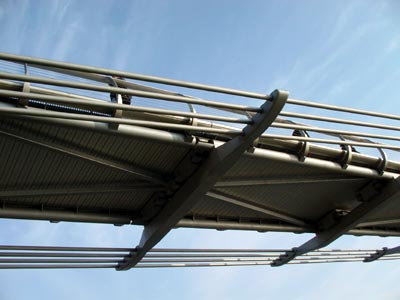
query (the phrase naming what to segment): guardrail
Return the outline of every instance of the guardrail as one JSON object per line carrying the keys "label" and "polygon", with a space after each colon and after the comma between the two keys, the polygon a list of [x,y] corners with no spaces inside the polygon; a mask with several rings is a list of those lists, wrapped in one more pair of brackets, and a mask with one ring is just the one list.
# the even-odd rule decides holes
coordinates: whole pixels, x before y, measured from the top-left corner
{"label": "guardrail", "polygon": [[[243,125],[252,124],[252,116],[261,110],[259,106],[236,104],[244,96],[249,103],[256,100],[271,101],[271,95],[250,92],[164,78],[29,57],[4,53],[0,53],[0,98],[4,101],[11,101],[15,107],[0,106],[0,115],[27,116],[109,123],[111,129],[117,129],[119,124],[132,125],[172,131],[183,131],[198,136],[226,140],[242,134]],[[261,135],[257,142],[260,147],[279,146],[296,152],[301,161],[315,152],[329,152],[327,144],[335,150],[334,160],[338,161],[344,169],[355,161],[364,159],[381,174],[388,170],[400,174],[400,164],[395,153],[394,160],[389,160],[384,149],[397,152],[400,150],[399,124],[400,116],[288,98],[285,107],[292,109],[303,107],[319,110],[317,114],[310,114],[283,110],[271,126],[277,133],[267,132]],[[191,96],[158,88],[159,84],[181,89],[189,89],[193,92],[197,90],[232,96],[224,101],[220,101]],[[136,105],[136,99],[150,99],[157,105],[159,100],[187,105],[188,111]],[[135,97],[132,104],[123,104],[122,97]],[[332,117],[338,112],[353,117],[352,119]],[[134,81],[143,81],[157,84],[156,88],[140,84]],[[313,124],[308,124],[292,121],[292,119],[306,120]],[[376,118],[374,122],[356,119],[361,117],[366,118]],[[208,112],[202,113],[195,112],[198,107]],[[45,109],[21,109],[21,107],[43,108]],[[324,110],[332,115],[322,116]],[[371,159],[370,151],[376,149]],[[370,141],[370,137],[380,141]]]}
{"label": "guardrail", "polygon": [[[76,247],[30,246],[0,245],[0,269],[55,269],[78,268],[115,268],[128,253],[135,253],[135,248]],[[134,268],[196,267],[243,266],[263,266],[270,265],[277,258],[292,249],[185,249],[153,248]],[[287,264],[301,264],[347,262],[366,262],[377,253],[383,250],[370,250],[350,249],[346,250],[330,249],[320,249],[298,257]],[[394,253],[374,259],[385,260],[400,260],[400,254]]]}

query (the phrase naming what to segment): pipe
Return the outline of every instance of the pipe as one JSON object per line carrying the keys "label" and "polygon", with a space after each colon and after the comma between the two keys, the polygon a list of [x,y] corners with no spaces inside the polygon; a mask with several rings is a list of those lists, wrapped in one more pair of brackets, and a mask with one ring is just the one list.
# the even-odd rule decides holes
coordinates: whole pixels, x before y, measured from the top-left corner
{"label": "pipe", "polygon": [[65,87],[111,93],[128,95],[141,97],[162,100],[202,105],[210,107],[223,108],[227,108],[240,111],[258,112],[262,112],[260,107],[255,107],[225,103],[214,101],[194,98],[149,92],[138,91],[122,88],[96,85],[84,83],[60,80],[27,75],[23,75],[0,72],[0,78],[5,79],[17,80],[27,82],[31,82],[49,85],[61,86]]}

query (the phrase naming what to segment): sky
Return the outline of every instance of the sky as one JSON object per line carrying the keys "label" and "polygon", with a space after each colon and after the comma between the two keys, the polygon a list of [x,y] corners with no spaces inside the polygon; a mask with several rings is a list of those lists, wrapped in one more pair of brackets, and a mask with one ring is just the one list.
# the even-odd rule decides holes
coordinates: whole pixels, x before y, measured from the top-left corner
{"label": "sky", "polygon": [[[400,1],[240,1],[236,0],[226,1],[114,1],[0,0],[0,51],[123,70],[139,73],[265,93],[277,88],[287,89],[294,98],[398,114],[400,95]],[[394,261],[367,263],[318,264],[306,266],[209,268],[132,270],[124,272],[109,270],[14,270],[0,271],[0,299],[116,299],[120,298],[141,299],[213,299],[217,298],[238,299],[260,298],[285,299],[399,299],[400,288],[397,282],[400,275],[400,262]],[[142,231],[140,227],[85,224],[34,222],[2,219],[1,224],[0,244],[18,244],[135,247]],[[179,229],[173,231],[161,242],[160,247],[259,248],[288,248],[297,246],[310,238],[309,234],[271,233]],[[359,237],[345,236],[333,243],[334,248],[375,248],[399,246],[399,238]]]}

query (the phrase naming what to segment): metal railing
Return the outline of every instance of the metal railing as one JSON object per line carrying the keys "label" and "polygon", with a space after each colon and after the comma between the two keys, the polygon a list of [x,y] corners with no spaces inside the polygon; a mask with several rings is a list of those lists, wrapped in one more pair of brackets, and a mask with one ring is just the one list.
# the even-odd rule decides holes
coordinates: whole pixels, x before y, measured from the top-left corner
{"label": "metal railing", "polygon": [[[128,253],[135,253],[135,248],[76,247],[34,246],[26,246],[0,245],[0,269],[50,269],[73,268],[115,268],[121,263]],[[194,267],[242,266],[263,266],[270,265],[277,258],[292,249],[184,249],[154,248],[147,254],[135,268]],[[299,256],[288,264],[302,264],[348,262],[365,262],[381,250],[371,250],[349,249],[345,250],[331,249],[322,249]],[[382,260],[400,260],[400,254],[390,254],[377,259]]]}
{"label": "metal railing", "polygon": [[[0,99],[13,105],[1,105],[0,116],[24,116],[97,122],[117,125],[122,124],[189,133],[195,135],[225,140],[242,134],[243,125],[252,124],[252,115],[261,111],[259,106],[237,104],[237,98],[231,97],[224,101],[219,101],[192,96],[140,84],[134,81],[141,81],[188,89],[194,92],[198,90],[233,96],[246,97],[250,103],[255,99],[271,102],[271,95],[250,92],[170,79],[107,69],[47,60],[4,53],[0,54]],[[327,145],[334,148],[335,157],[329,159],[339,161],[345,169],[352,162],[368,161],[369,166],[382,174],[386,171],[400,173],[400,164],[396,155],[392,161],[388,159],[384,149],[398,152],[400,148],[399,126],[400,116],[318,103],[288,98],[286,107],[308,107],[320,110],[321,114],[308,114],[289,111],[283,111],[271,126],[276,132],[265,132],[257,141],[260,147],[281,147],[296,152],[302,160],[316,152],[333,153]],[[154,105],[159,100],[187,105],[188,111],[136,105],[136,99],[150,99]],[[110,94],[133,96],[133,104],[112,103],[108,99]],[[374,122],[334,117],[332,113],[339,113],[351,116],[375,118]],[[197,113],[195,107],[203,107],[215,113]],[[286,118],[306,120],[313,124],[294,122]],[[110,85],[110,76],[118,76],[114,80],[117,87]],[[371,149],[379,151],[371,157]],[[323,116],[323,111],[327,111],[331,115]],[[370,137],[380,141],[370,141]]]}

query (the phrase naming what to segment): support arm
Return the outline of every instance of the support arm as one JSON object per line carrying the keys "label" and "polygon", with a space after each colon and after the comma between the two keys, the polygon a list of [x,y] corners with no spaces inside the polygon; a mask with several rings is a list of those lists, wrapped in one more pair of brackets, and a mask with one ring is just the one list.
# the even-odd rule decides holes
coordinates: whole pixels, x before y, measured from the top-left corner
{"label": "support arm", "polygon": [[363,202],[348,214],[344,216],[335,224],[329,228],[316,234],[316,236],[299,247],[295,248],[281,256],[272,263],[271,266],[280,266],[289,262],[298,256],[321,248],[326,246],[356,226],[372,213],[395,200],[399,200],[400,194],[400,178],[393,179],[385,184],[381,182],[372,182],[362,189],[359,194],[360,198]]}
{"label": "support arm", "polygon": [[144,229],[141,239],[136,251],[131,253],[119,266],[116,270],[126,270],[135,266],[146,254],[151,249],[181,220],[233,165],[240,157],[266,129],[270,126],[282,109],[285,104],[289,93],[276,90],[272,94],[272,99],[267,101],[261,106],[262,112],[254,115],[252,124],[245,127],[241,136],[236,137],[219,147],[212,150],[209,155],[198,168],[176,191],[170,198],[159,214],[154,217]]}

